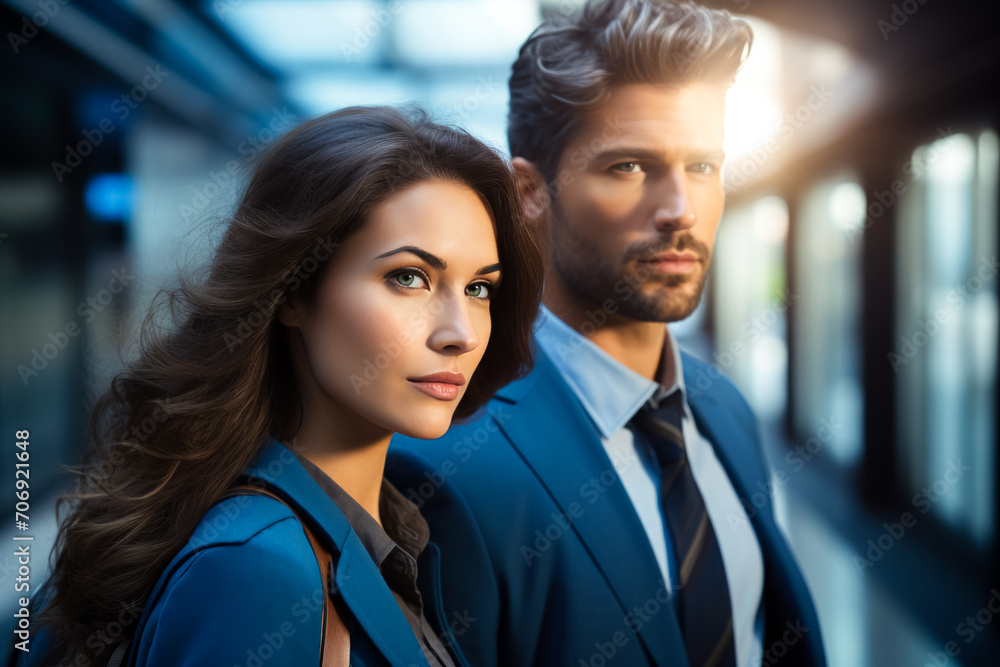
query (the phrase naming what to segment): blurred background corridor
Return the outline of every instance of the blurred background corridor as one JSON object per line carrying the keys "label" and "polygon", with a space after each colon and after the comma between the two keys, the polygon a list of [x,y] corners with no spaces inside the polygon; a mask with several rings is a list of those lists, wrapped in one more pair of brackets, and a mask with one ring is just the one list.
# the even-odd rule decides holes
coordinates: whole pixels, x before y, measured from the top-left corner
{"label": "blurred background corridor", "polygon": [[[1000,558],[997,538],[998,496],[998,187],[1000,183],[1000,29],[986,0],[717,0],[702,2],[745,17],[755,27],[755,46],[728,99],[726,183],[728,198],[706,295],[695,314],[672,327],[686,349],[738,383],[762,421],[774,473],[772,484],[749,499],[748,512],[773,506],[803,566],[816,602],[832,667],[1000,665]],[[237,194],[245,163],[300,120],[348,105],[416,102],[506,151],[507,78],[518,47],[546,14],[571,11],[580,0],[2,0],[0,128],[0,443],[12,471],[14,433],[30,428],[32,448],[33,583],[44,579],[43,554],[55,537],[54,498],[73,481],[62,466],[77,463],[85,448],[87,412],[131,347],[136,326],[156,291],[204,259]],[[7,628],[15,602],[16,558],[7,546],[0,548],[0,608]],[[0,488],[4,508],[14,506],[14,476],[4,471]],[[15,532],[12,520],[0,529],[8,546]]]}

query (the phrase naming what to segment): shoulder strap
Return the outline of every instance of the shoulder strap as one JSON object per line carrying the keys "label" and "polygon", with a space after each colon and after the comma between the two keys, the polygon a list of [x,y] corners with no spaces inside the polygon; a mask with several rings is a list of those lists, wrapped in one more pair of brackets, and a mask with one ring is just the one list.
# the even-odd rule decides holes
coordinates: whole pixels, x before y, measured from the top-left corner
{"label": "shoulder strap", "polygon": [[115,650],[111,655],[107,664],[107,667],[120,667],[122,664],[128,653],[132,638],[128,638],[118,644]]}
{"label": "shoulder strap", "polygon": [[313,549],[320,570],[325,600],[322,616],[321,657],[321,667],[350,667],[350,634],[333,601],[329,583],[332,570],[332,554],[318,541],[309,525],[285,499],[271,490],[258,486],[246,484],[235,486],[225,493],[223,498],[239,495],[255,494],[268,496],[288,506],[299,521]]}

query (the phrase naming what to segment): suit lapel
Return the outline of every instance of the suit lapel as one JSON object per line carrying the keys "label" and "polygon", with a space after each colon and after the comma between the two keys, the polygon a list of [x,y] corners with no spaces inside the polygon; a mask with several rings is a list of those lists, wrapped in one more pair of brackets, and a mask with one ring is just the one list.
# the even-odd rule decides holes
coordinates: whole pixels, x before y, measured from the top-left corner
{"label": "suit lapel", "polygon": [[419,643],[377,567],[340,509],[315,482],[287,448],[272,439],[269,446],[248,473],[263,480],[283,494],[300,514],[312,520],[317,537],[332,549],[335,571],[335,585],[357,621],[391,664],[423,665],[427,663]]}
{"label": "suit lapel", "polygon": [[[755,494],[767,489],[768,475],[760,459],[764,452],[754,452],[758,445],[744,425],[734,422],[732,411],[722,409],[715,399],[707,395],[689,398],[689,403],[699,431],[711,444],[744,508]],[[785,556],[780,551],[788,552],[786,544],[773,520],[768,520],[771,512],[755,511],[750,521],[762,550],[765,564],[774,562],[774,558]]]}
{"label": "suit lapel", "polygon": [[[744,425],[734,422],[731,410],[724,410],[713,396],[706,394],[695,396],[689,394],[688,403],[694,416],[699,432],[712,443],[715,452],[740,498],[747,499],[758,489],[755,485],[758,481],[767,482],[767,473],[759,458],[764,452],[756,452],[757,444]],[[685,368],[691,366],[690,359],[685,359]]]}
{"label": "suit lapel", "polygon": [[[814,614],[802,605],[796,595],[808,590],[793,553],[773,517],[773,511],[769,505],[762,509],[754,511],[750,521],[761,548],[765,569],[764,602],[766,614],[764,640],[765,648],[776,642],[787,625],[800,621],[815,625]],[[745,425],[735,421],[732,410],[722,409],[714,397],[705,394],[688,399],[699,430],[710,441],[744,508],[753,496],[762,492],[768,494],[768,504],[773,502],[773,489],[768,486],[769,476],[761,459],[763,452],[756,451],[758,444]],[[794,647],[799,660],[806,660],[806,651],[814,651],[815,644],[807,640]],[[807,664],[823,664],[809,653]],[[692,366],[689,359],[685,359],[685,370]]]}
{"label": "suit lapel", "polygon": [[[536,475],[566,517],[579,516],[568,520],[620,603],[623,617],[654,599],[660,586],[659,567],[634,507],[589,418],[543,352],[536,350],[534,370],[529,378],[510,386],[499,395],[501,399],[517,401],[511,409],[512,415],[501,427],[519,454]],[[650,621],[643,623],[638,633],[649,654],[661,665],[667,655],[671,665],[679,667],[687,664],[681,636],[673,606],[663,603]]]}
{"label": "suit lapel", "polygon": [[[714,451],[727,474],[744,508],[755,493],[765,492],[770,493],[768,484],[769,478],[760,458],[764,453],[755,451],[759,445],[743,424],[735,423],[731,410],[722,410],[714,398],[705,395],[688,400],[699,430],[712,444]],[[750,520],[762,549],[765,560],[779,558],[784,566],[786,557],[790,559],[791,555],[786,542],[780,533],[771,511],[755,511]],[[769,498],[768,503],[773,502],[773,498]]]}

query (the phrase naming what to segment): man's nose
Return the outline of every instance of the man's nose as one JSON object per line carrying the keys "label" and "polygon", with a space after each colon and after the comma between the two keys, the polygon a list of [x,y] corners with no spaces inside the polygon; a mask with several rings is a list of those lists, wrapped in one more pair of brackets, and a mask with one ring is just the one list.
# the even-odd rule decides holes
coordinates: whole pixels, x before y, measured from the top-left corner
{"label": "man's nose", "polygon": [[687,192],[687,180],[684,173],[676,170],[671,170],[664,180],[657,192],[656,208],[654,214],[654,224],[660,231],[672,231],[692,228],[696,221],[696,217]]}

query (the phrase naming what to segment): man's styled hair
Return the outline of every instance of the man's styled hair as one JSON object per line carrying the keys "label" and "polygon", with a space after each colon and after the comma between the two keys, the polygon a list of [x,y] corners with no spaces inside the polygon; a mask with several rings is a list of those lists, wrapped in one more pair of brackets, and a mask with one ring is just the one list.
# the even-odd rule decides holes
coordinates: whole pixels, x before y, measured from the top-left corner
{"label": "man's styled hair", "polygon": [[578,130],[583,113],[604,103],[615,85],[634,83],[682,84],[700,80],[719,81],[730,85],[748,54],[753,37],[748,23],[730,16],[729,12],[665,0],[589,0],[581,11],[570,17],[558,15],[547,18],[523,44],[509,80],[510,98],[508,137],[512,157],[522,157],[534,163],[547,181],[551,181],[566,143]]}

